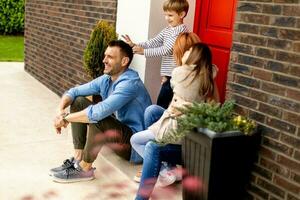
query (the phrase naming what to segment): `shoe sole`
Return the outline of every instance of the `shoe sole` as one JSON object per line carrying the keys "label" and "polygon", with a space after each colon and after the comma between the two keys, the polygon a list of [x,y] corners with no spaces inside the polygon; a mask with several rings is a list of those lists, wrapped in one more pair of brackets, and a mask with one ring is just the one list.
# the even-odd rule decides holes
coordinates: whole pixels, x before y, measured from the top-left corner
{"label": "shoe sole", "polygon": [[53,177],[53,181],[59,183],[72,183],[76,182],[89,181],[95,179],[95,177],[80,178],[76,179],[61,179],[54,176]]}
{"label": "shoe sole", "polygon": [[175,183],[176,181],[176,177],[173,177],[173,179],[169,178],[169,179],[163,181],[159,178],[161,178],[160,176],[157,181],[157,184],[155,184],[159,187],[167,187]]}

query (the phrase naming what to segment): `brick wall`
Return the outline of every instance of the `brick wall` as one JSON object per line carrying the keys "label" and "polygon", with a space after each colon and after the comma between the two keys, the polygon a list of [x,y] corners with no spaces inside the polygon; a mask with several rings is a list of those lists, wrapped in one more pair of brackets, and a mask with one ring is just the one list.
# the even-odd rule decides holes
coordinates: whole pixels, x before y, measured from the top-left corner
{"label": "brick wall", "polygon": [[239,0],[235,28],[234,39],[231,57],[227,88],[227,99],[235,99],[238,105],[237,113],[238,112],[254,119],[259,123],[262,131],[262,137],[261,146],[258,159],[252,174],[252,180],[248,190],[249,194],[248,199],[289,200],[300,200],[300,194],[300,76],[300,0]]}
{"label": "brick wall", "polygon": [[60,95],[67,89],[73,86],[87,81],[88,79],[83,69],[83,52],[90,35],[91,31],[98,20],[105,19],[115,24],[117,0],[67,0],[63,1],[51,0],[27,0],[25,12],[26,16],[25,21],[25,70],[53,91]]}

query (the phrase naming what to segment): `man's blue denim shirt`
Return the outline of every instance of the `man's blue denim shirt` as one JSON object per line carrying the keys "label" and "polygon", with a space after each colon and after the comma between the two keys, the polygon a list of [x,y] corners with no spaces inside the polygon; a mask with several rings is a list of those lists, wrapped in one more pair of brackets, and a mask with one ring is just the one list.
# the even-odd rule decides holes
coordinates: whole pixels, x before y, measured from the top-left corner
{"label": "man's blue denim shirt", "polygon": [[[91,123],[96,123],[101,120],[115,113],[118,120],[124,124],[131,128],[134,133],[141,131],[145,129],[144,122],[144,112],[147,107],[151,104],[151,100],[149,95],[146,89],[137,72],[131,69],[127,69],[117,80],[112,83],[111,79],[109,75],[103,75],[99,77],[88,83],[72,88],[65,93],[65,95],[69,96],[73,101],[76,97],[81,96],[99,95],[102,97],[102,101],[97,104],[88,106],[86,110],[88,118]],[[136,156],[134,152],[131,156],[131,161],[136,162],[140,161],[140,157],[136,154]],[[109,90],[111,84],[111,92]]]}

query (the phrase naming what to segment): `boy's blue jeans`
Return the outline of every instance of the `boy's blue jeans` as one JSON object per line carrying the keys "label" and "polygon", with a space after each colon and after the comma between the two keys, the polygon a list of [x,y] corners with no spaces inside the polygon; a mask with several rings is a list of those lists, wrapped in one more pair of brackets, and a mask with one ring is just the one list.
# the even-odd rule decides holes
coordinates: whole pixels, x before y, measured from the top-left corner
{"label": "boy's blue jeans", "polygon": [[181,145],[177,145],[173,144],[164,145],[158,144],[152,141],[151,141],[146,144],[146,145],[144,153],[144,158],[143,167],[140,185],[137,193],[136,200],[145,200],[149,199],[154,188],[154,186],[158,177],[162,162],[163,161],[165,161],[169,163],[174,165],[183,163],[182,162],[181,157]]}
{"label": "boy's blue jeans", "polygon": [[165,76],[166,80],[167,79],[161,86],[161,88],[159,94],[157,98],[157,105],[158,105],[166,109],[167,109],[173,97],[173,89],[171,87],[170,81],[171,77],[169,76]]}

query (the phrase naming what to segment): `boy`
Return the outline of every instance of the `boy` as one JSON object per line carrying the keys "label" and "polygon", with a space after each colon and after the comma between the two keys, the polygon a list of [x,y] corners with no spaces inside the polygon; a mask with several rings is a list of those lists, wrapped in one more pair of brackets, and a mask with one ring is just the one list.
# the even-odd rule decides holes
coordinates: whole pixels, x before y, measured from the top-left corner
{"label": "boy", "polygon": [[188,32],[187,26],[183,24],[183,18],[187,15],[189,7],[187,0],[168,0],[164,2],[163,7],[165,19],[169,25],[161,31],[157,36],[145,42],[140,43],[136,44],[132,42],[132,41],[128,35],[122,35],[126,42],[133,48],[133,52],[137,54],[144,55],[147,57],[156,57],[161,56],[162,58],[161,70],[160,72],[162,79],[161,84],[161,88],[157,100],[157,105],[158,105],[166,109],[171,101],[173,96],[173,92],[170,83],[171,73],[174,67],[176,67],[176,63],[173,56],[173,46],[178,35],[183,32]]}

